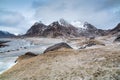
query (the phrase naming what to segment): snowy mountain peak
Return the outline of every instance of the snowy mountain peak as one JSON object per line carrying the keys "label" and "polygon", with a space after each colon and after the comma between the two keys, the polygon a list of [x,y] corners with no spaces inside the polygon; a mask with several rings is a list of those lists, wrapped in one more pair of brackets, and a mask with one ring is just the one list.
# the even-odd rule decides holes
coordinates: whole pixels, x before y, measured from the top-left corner
{"label": "snowy mountain peak", "polygon": [[59,24],[66,27],[70,26],[70,25],[67,21],[62,18],[58,21]]}
{"label": "snowy mountain peak", "polygon": [[72,25],[79,28],[84,29],[88,28],[85,26],[84,25],[81,21],[74,21],[70,23],[72,24]]}
{"label": "snowy mountain peak", "polygon": [[34,25],[44,24],[41,22],[43,21],[38,21],[40,22],[35,22]]}

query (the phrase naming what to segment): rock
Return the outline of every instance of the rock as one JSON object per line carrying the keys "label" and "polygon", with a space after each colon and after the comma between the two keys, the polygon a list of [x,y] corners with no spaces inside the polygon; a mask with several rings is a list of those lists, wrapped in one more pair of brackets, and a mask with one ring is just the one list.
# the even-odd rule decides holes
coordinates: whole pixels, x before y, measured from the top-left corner
{"label": "rock", "polygon": [[43,52],[45,53],[51,51],[57,50],[61,48],[67,48],[71,49],[73,48],[66,43],[62,42],[63,43],[59,43],[49,47]]}
{"label": "rock", "polygon": [[86,45],[86,47],[90,47],[96,45],[95,43],[90,43]]}
{"label": "rock", "polygon": [[37,22],[26,32],[25,36],[42,36],[44,30],[45,30],[47,26],[41,22]]}
{"label": "rock", "polygon": [[118,25],[114,28],[110,30],[110,34],[115,34],[113,35],[118,34],[120,33],[120,23],[118,24],[116,24]]}
{"label": "rock", "polygon": [[18,62],[22,60],[31,58],[37,56],[37,54],[30,52],[28,52],[23,55],[19,56],[15,62]]}
{"label": "rock", "polygon": [[91,47],[97,45],[105,46],[106,45],[102,42],[98,40],[91,38],[89,40],[84,42],[84,45],[79,48],[80,49],[84,49],[88,47]]}
{"label": "rock", "polygon": [[10,46],[8,45],[4,44],[11,41],[0,41],[0,49],[1,47]]}
{"label": "rock", "polygon": [[116,39],[115,38],[114,42],[120,42],[120,35],[118,35]]}
{"label": "rock", "polygon": [[31,52],[28,52],[24,54],[27,56],[36,56],[38,55]]}

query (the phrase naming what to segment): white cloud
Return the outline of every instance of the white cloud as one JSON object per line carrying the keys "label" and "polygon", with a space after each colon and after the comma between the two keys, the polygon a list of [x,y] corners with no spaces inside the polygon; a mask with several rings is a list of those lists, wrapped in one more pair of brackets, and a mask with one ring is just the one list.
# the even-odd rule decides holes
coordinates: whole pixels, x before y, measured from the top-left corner
{"label": "white cloud", "polygon": [[[112,0],[88,0],[90,1],[86,0],[50,0],[52,1],[48,4],[37,5],[38,6],[34,8],[36,9],[35,15],[34,15],[36,20],[41,20],[46,23],[50,23],[55,20],[58,20],[59,18],[63,18],[69,21],[74,20],[78,20],[87,21],[99,28],[108,29],[112,27],[114,27],[116,26],[112,24],[117,24],[117,23],[120,19],[118,19],[119,16],[114,13],[114,9],[116,9],[117,8],[119,3],[116,2],[119,2],[119,0],[117,0],[113,2]],[[112,2],[114,3],[114,5],[110,5],[112,6],[109,5],[113,3]],[[38,3],[41,3],[41,1],[38,1]],[[116,7],[115,4],[116,4],[118,5]]]}
{"label": "white cloud", "polygon": [[[31,13],[28,15],[28,14],[25,16],[24,17],[21,13],[9,11],[5,11],[1,10],[0,13],[0,30],[7,31],[12,33],[16,33],[14,34],[19,33],[17,34],[21,33],[19,34],[24,33],[31,27],[31,26],[34,22],[33,18],[32,20],[30,15]],[[28,16],[30,17],[25,17]]]}
{"label": "white cloud", "polygon": [[24,20],[24,16],[23,16],[19,13],[16,12],[6,11],[1,10],[0,13],[0,25],[11,26],[15,26],[19,24]]}
{"label": "white cloud", "polygon": [[[115,27],[119,22],[120,20],[119,15],[120,17],[120,0],[28,0],[30,1],[24,0],[18,1],[14,0],[16,1],[10,2],[11,1],[4,2],[5,5],[2,4],[2,7],[0,6],[2,9],[2,10],[0,9],[0,29],[10,31],[8,32],[17,33],[25,33],[36,21],[40,21],[40,20],[45,23],[48,24],[61,18],[63,18],[69,22],[76,20],[85,21],[86,21],[94,25],[98,28],[107,29]],[[23,2],[25,4],[22,6]],[[4,1],[6,0],[2,0]],[[15,6],[15,10],[14,8]]]}

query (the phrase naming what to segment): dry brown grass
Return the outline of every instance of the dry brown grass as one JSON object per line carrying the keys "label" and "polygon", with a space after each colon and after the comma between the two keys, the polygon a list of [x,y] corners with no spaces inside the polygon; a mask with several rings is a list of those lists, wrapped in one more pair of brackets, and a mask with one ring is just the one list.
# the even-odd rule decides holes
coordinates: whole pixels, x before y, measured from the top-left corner
{"label": "dry brown grass", "polygon": [[94,49],[76,50],[68,49],[60,49],[56,51],[52,51],[45,54],[42,54],[38,56],[28,59],[24,60],[19,63],[18,63],[9,70],[1,75],[0,76],[0,80],[120,80],[120,76],[119,78],[120,72],[120,52],[119,48],[109,47],[111,46],[107,47],[106,47]]}

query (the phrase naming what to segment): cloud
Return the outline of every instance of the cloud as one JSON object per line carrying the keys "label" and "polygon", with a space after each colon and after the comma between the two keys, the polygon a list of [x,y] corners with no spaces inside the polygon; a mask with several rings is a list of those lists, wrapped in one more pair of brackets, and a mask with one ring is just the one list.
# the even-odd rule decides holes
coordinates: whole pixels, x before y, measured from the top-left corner
{"label": "cloud", "polygon": [[61,18],[63,18],[67,20],[69,22],[76,20],[79,20],[83,22],[86,21],[94,25],[98,28],[107,29],[115,27],[119,22],[120,20],[120,0],[11,0],[13,1],[7,0],[4,0],[0,1],[0,29],[15,33],[25,33],[31,26],[36,21],[41,21],[47,24],[49,24]]}
{"label": "cloud", "polygon": [[120,7],[120,0],[101,0],[104,1],[103,6],[102,4],[101,9],[111,9],[115,8]]}
{"label": "cloud", "polygon": [[0,10],[0,26],[17,26],[18,25],[25,19],[24,16],[23,16],[19,13],[18,12],[14,12],[8,11]]}
{"label": "cloud", "polygon": [[120,0],[88,0],[90,1],[86,0],[50,0],[52,2],[49,2],[49,5],[47,1],[49,1],[49,0],[45,0],[45,1],[42,5],[42,1],[37,0],[36,3],[34,1],[33,5],[38,5],[35,7],[33,6],[34,10],[35,8],[35,12],[34,16],[36,20],[41,20],[46,23],[50,23],[55,20],[58,20],[59,18],[63,18],[69,21],[76,20],[88,21],[89,22],[96,26],[96,27],[106,29],[113,27],[115,26],[112,24],[117,24],[117,23],[120,19],[118,18],[119,16],[118,12],[120,11]]}
{"label": "cloud", "polygon": [[34,21],[35,20],[30,20],[28,19],[20,13],[11,11],[4,10],[0,10],[0,30],[7,31],[13,33],[20,33],[20,34],[24,33],[30,28]]}

